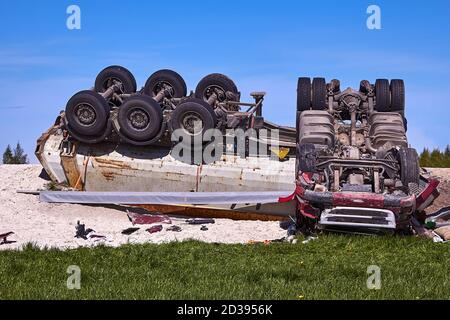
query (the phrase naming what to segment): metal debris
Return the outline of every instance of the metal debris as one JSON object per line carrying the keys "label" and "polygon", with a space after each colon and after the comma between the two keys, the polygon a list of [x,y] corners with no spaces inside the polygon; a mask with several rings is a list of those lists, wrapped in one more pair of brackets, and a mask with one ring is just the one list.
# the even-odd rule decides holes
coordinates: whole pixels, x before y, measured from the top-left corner
{"label": "metal debris", "polygon": [[215,220],[211,218],[200,219],[194,218],[195,219],[190,219],[186,220],[186,223],[193,225],[215,224]]}
{"label": "metal debris", "polygon": [[75,237],[77,238],[81,238],[85,240],[89,239],[86,237],[90,234],[89,233],[95,232],[95,230],[89,228],[87,229],[85,228],[85,224],[80,224],[80,221],[77,221]]}
{"label": "metal debris", "polygon": [[151,227],[145,230],[151,234],[159,232],[163,230],[163,226],[161,225],[158,225]]}
{"label": "metal debris", "polygon": [[16,242],[17,241],[11,241],[7,239],[10,236],[14,234],[14,232],[7,232],[9,233],[0,234],[0,245],[8,244]]}
{"label": "metal debris", "polygon": [[167,231],[180,232],[182,231],[182,228],[176,225],[173,225],[171,226],[166,229]]}
{"label": "metal debris", "polygon": [[128,216],[133,225],[148,225],[152,224],[159,223],[171,224],[173,222],[171,220],[168,216],[164,215],[155,215],[139,214],[131,212],[128,212]]}
{"label": "metal debris", "polygon": [[132,228],[128,228],[122,231],[121,233],[125,235],[130,235],[135,232],[139,230],[141,228],[136,228],[130,227]]}

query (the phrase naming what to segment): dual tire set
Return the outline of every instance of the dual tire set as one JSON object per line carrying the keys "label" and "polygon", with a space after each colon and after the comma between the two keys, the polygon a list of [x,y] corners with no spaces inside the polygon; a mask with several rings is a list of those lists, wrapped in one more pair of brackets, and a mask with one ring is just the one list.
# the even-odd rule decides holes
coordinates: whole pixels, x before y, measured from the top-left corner
{"label": "dual tire set", "polygon": [[[158,141],[167,129],[173,132],[178,129],[183,129],[188,135],[193,136],[200,134],[208,129],[215,128],[217,121],[213,103],[226,101],[230,91],[234,96],[238,96],[238,91],[232,80],[222,74],[212,74],[203,78],[198,84],[194,95],[187,96],[187,87],[185,82],[179,74],[171,70],[159,70],[150,76],[141,90],[137,91],[136,80],[130,71],[120,66],[110,66],[101,71],[96,78],[94,89],[78,92],[68,102],[65,110],[66,126],[68,130],[75,139],[87,143],[98,143],[104,141],[115,129],[123,141],[136,145],[148,145]],[[211,100],[213,93],[215,98]]]}
{"label": "dual tire set", "polygon": [[[361,82],[360,88],[360,92],[364,94],[373,94],[375,98],[375,111],[382,112],[397,112],[404,115],[405,103],[405,89],[404,80],[396,79],[390,81],[386,79],[377,79],[374,86],[365,81]],[[327,85],[325,78],[315,78],[311,79],[302,77],[298,79],[297,96],[297,111],[300,112],[307,110],[326,110],[328,107],[327,95],[340,92],[339,84],[335,85]]]}

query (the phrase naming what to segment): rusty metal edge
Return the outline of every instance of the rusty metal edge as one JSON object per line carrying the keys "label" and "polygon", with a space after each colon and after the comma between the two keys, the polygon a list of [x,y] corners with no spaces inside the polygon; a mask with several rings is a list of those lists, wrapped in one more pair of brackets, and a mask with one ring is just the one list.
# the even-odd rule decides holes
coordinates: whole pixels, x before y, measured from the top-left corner
{"label": "rusty metal edge", "polygon": [[273,215],[240,211],[194,206],[166,205],[157,205],[141,204],[134,207],[139,207],[151,212],[157,212],[167,214],[203,218],[223,218],[235,220],[271,221],[280,221],[287,220],[288,216]]}

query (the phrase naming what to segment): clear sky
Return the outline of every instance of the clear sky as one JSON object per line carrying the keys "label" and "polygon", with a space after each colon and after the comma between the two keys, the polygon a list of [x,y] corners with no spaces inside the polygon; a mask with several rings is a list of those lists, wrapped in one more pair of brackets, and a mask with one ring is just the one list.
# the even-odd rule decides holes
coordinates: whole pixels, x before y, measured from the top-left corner
{"label": "clear sky", "polygon": [[[450,142],[450,2],[445,0],[413,1],[363,1],[239,0],[216,1],[88,0],[81,1],[49,0],[32,1],[14,0],[0,0],[0,149],[20,141],[34,163],[35,140],[51,125],[58,113],[75,92],[92,87],[96,74],[105,66],[115,64],[123,65],[133,71],[140,87],[151,73],[162,68],[174,69],[185,78],[189,89],[193,90],[200,79],[208,73],[219,72],[229,75],[237,84],[245,99],[250,100],[250,91],[267,91],[264,116],[269,120],[286,125],[295,125],[296,78],[300,76],[323,76],[328,80],[339,78],[343,87],[358,87],[360,80],[367,79],[374,83],[376,78],[404,78],[406,83],[410,143],[416,148],[431,147],[443,147]],[[366,27],[367,7],[373,3],[381,8],[381,30],[370,30]],[[66,27],[67,7],[74,4],[81,8],[81,30],[70,30]]]}

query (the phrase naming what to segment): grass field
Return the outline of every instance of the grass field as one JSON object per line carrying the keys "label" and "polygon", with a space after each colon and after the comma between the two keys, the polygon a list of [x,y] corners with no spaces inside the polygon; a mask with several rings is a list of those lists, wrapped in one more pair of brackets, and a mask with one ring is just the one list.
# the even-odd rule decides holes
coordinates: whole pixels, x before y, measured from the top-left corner
{"label": "grass field", "polygon": [[[46,250],[41,251],[30,245],[21,252],[7,251],[0,252],[0,299],[450,299],[450,247],[445,244],[436,244],[428,240],[414,238],[334,236],[322,236],[309,244],[233,245],[208,244],[196,242],[173,243],[161,245],[129,245],[119,248],[98,247],[94,249],[85,248],[68,251]],[[381,290],[368,290],[366,284],[368,276],[367,268],[370,264],[381,267]],[[68,265],[78,265],[81,270],[81,290],[67,290]]]}

